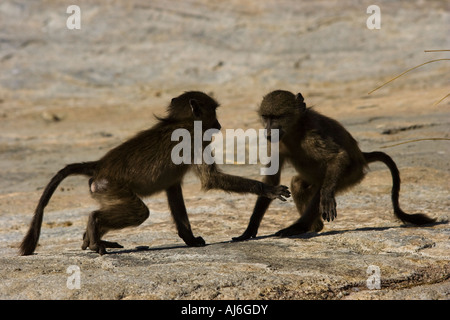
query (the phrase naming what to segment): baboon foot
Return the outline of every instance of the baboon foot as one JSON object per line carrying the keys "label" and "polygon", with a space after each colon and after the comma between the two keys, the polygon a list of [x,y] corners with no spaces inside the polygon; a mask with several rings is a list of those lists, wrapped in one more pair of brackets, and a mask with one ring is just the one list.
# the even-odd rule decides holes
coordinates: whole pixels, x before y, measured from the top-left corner
{"label": "baboon foot", "polygon": [[308,232],[308,228],[306,228],[300,224],[294,224],[290,226],[275,233],[275,236],[282,237],[286,237],[298,235]]}
{"label": "baboon foot", "polygon": [[321,219],[317,219],[315,223],[314,222],[310,230],[311,231],[315,232],[319,232],[323,229],[324,225],[323,221]]}
{"label": "baboon foot", "polygon": [[244,241],[249,239],[252,238],[256,237],[257,232],[253,232],[249,231],[246,230],[241,236],[235,237],[232,238],[233,241]]}
{"label": "baboon foot", "polygon": [[91,242],[85,233],[83,237],[83,243],[81,249],[84,250],[88,248],[92,251],[96,252],[102,255],[107,253],[106,248],[123,248],[123,246],[116,242],[112,242],[104,240],[100,240],[99,242],[95,243],[96,242]]}

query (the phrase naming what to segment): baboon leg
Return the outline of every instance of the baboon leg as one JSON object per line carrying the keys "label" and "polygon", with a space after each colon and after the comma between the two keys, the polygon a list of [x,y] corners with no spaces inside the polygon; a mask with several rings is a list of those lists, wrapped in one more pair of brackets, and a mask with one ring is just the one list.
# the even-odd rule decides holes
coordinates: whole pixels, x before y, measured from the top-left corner
{"label": "baboon leg", "polygon": [[320,198],[320,191],[316,188],[312,188],[315,189],[314,194],[311,199],[305,210],[299,219],[295,223],[288,227],[277,232],[275,235],[283,237],[296,235],[310,231],[318,218],[320,218],[319,210]]}
{"label": "baboon leg", "polygon": [[89,216],[87,225],[86,230],[83,236],[83,243],[81,248],[84,250],[89,247],[91,250],[99,252],[98,251],[98,245],[100,242],[100,238],[102,235],[99,231],[97,219],[98,215],[101,214],[100,211],[93,211]]}
{"label": "baboon leg", "polygon": [[232,237],[233,241],[241,241],[256,237],[259,227],[264,215],[272,201],[273,200],[262,196],[258,196],[254,209],[247,228],[241,236],[237,237]]}
{"label": "baboon leg", "polygon": [[[299,175],[292,177],[291,184],[291,192],[298,211],[301,217],[304,214],[316,190],[313,186],[303,181]],[[323,223],[320,214],[312,224],[310,231],[317,232],[321,231],[323,228]]]}
{"label": "baboon leg", "polygon": [[[246,229],[242,235],[238,237],[232,237],[233,241],[241,241],[256,237],[259,227],[265,213],[269,207],[272,201],[272,199],[263,196],[259,196],[254,207],[249,223]],[[280,184],[281,169],[284,163],[285,159],[282,155],[279,155],[279,170],[273,175],[266,175],[263,180],[264,184],[275,186]]]}
{"label": "baboon leg", "polygon": [[87,226],[86,231],[83,236],[83,243],[81,248],[84,250],[89,247],[93,251],[100,253],[101,255],[106,253],[105,248],[123,248],[123,246],[116,242],[112,242],[103,240],[101,238],[108,230],[104,228],[99,228],[98,221],[98,217],[103,215],[102,210],[98,210],[91,213],[89,217]]}
{"label": "baboon leg", "polygon": [[82,249],[88,248],[101,254],[106,254],[106,248],[119,248],[123,247],[119,243],[101,240],[101,237],[110,230],[115,230],[133,226],[137,226],[144,222],[149,217],[149,210],[140,198],[130,190],[119,187],[109,185],[107,189],[97,193],[92,193],[93,198],[99,201],[102,208],[91,213],[87,225],[86,231],[84,235]]}
{"label": "baboon leg", "polygon": [[188,246],[204,246],[206,241],[201,237],[195,237],[192,232],[186,209],[182,193],[181,184],[176,184],[166,189],[169,206],[171,213],[177,228],[178,234]]}

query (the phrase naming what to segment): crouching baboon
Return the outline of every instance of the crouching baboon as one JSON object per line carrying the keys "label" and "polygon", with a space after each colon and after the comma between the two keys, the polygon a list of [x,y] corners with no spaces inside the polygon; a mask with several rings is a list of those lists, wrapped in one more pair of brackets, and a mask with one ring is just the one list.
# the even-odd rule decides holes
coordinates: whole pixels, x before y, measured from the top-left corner
{"label": "crouching baboon", "polygon": [[[185,93],[171,100],[166,118],[158,118],[158,123],[108,152],[98,161],[70,164],[58,172],[51,180],[43,192],[36,209],[29,230],[21,244],[20,252],[23,256],[33,254],[38,242],[43,216],[43,211],[60,182],[70,175],[83,175],[89,177],[89,184],[92,197],[99,202],[100,208],[90,214],[83,238],[82,250],[88,248],[101,254],[106,253],[106,248],[121,248],[118,243],[105,241],[101,239],[108,231],[133,226],[138,226],[148,218],[149,210],[141,199],[165,189],[170,209],[179,235],[188,246],[203,246],[206,242],[200,237],[195,237],[192,233],[183,198],[181,184],[184,176],[191,166],[198,176],[204,189],[219,189],[241,193],[253,193],[271,200],[277,198],[284,201],[290,194],[286,186],[267,185],[257,181],[222,173],[214,164],[194,164],[188,163],[174,164],[171,157],[171,151],[177,142],[172,140],[173,131],[180,128],[188,130],[193,140],[194,134],[194,121],[201,121],[203,131],[210,129],[220,130],[221,127],[216,117],[217,102],[206,94],[194,91]],[[205,148],[208,143],[204,142],[201,147]]]}
{"label": "crouching baboon", "polygon": [[[271,185],[278,185],[280,181],[281,165],[286,161],[290,161],[298,174],[291,179],[291,192],[297,208],[301,216],[294,224],[277,232],[277,236],[289,236],[311,231],[319,232],[323,227],[322,218],[329,221],[337,217],[335,197],[336,194],[360,182],[365,175],[368,164],[376,161],[380,161],[387,165],[391,173],[393,182],[391,195],[395,216],[404,222],[420,225],[431,223],[436,221],[423,214],[408,214],[402,211],[399,205],[400,178],[398,169],[394,161],[386,154],[382,152],[361,152],[356,141],[340,123],[319,113],[305,105],[303,97],[300,93],[295,95],[287,91],[278,90],[268,94],[264,97],[260,106],[259,113],[270,137],[270,129],[278,129],[280,142],[279,149],[280,157],[279,161],[280,169],[276,174],[265,177],[264,182]],[[262,219],[272,200],[265,197],[258,197],[248,227],[242,235],[232,239],[237,241],[255,237]]]}

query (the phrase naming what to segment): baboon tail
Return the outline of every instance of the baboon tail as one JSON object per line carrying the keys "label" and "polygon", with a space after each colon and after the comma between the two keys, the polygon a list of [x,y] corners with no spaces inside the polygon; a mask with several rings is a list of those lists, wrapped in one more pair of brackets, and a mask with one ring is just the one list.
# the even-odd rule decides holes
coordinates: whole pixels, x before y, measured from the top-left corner
{"label": "baboon tail", "polygon": [[392,176],[393,184],[391,194],[392,204],[393,202],[394,213],[397,218],[406,223],[406,222],[411,223],[417,225],[422,225],[432,223],[436,221],[424,214],[419,213],[415,214],[407,214],[400,208],[399,204],[400,178],[399,171],[395,163],[390,156],[385,153],[381,152],[369,152],[371,153],[362,152],[367,162],[368,163],[380,161],[387,165],[390,171]]}
{"label": "baboon tail", "polygon": [[40,233],[44,210],[57,187],[64,179],[70,175],[82,175],[93,176],[97,163],[98,162],[86,162],[84,163],[76,163],[67,165],[67,166],[59,171],[51,180],[46,187],[40,199],[31,222],[30,227],[20,246],[20,255],[31,255],[34,251],[37,245]]}

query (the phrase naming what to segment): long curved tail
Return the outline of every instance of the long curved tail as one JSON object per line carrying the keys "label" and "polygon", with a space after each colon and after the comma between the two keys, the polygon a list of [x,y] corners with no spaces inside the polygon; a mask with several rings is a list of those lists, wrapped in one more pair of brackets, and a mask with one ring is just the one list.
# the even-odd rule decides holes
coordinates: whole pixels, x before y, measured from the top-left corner
{"label": "long curved tail", "polygon": [[363,155],[368,163],[380,161],[387,165],[390,171],[392,176],[393,184],[391,193],[391,197],[393,205],[394,211],[395,216],[402,221],[410,223],[417,225],[422,225],[432,223],[436,221],[433,219],[424,214],[419,213],[417,214],[407,214],[400,208],[399,203],[400,179],[399,171],[395,163],[390,156],[385,153],[381,152],[371,152],[369,153],[363,152]]}
{"label": "long curved tail", "polygon": [[70,175],[82,175],[93,176],[97,163],[98,162],[87,162],[83,163],[79,163],[69,164],[58,172],[51,180],[46,187],[41,197],[37,206],[29,229],[20,246],[20,255],[29,255],[33,253],[37,245],[39,238],[43,218],[44,210],[57,187],[64,179]]}

